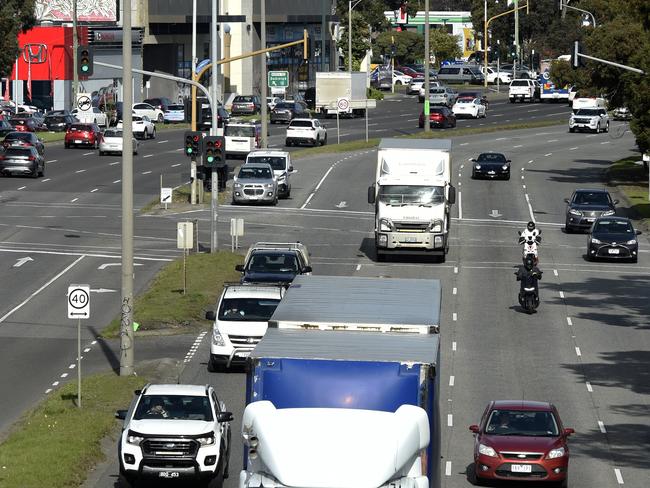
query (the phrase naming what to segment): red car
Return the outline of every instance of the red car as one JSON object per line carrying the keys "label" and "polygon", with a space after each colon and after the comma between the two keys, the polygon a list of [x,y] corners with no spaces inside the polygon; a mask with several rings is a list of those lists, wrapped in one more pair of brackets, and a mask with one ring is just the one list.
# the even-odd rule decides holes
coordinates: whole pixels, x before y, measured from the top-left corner
{"label": "red car", "polygon": [[469,430],[475,434],[474,461],[475,466],[474,473],[478,485],[483,479],[530,481],[547,481],[562,485],[566,484],[569,459],[568,436],[574,433],[574,429],[564,428],[555,406],[546,402],[511,400],[491,401],[485,409],[479,425],[470,425]]}
{"label": "red car", "polygon": [[43,130],[41,123],[35,119],[29,116],[25,116],[17,115],[19,116],[14,116],[8,121],[13,127],[15,131],[24,132],[34,132],[38,130]]}
{"label": "red car", "polygon": [[419,72],[411,68],[405,66],[401,66],[394,69],[400,71],[406,75],[410,76],[413,78],[420,77],[424,77],[424,73],[423,72]]}
{"label": "red car", "polygon": [[75,146],[89,145],[95,148],[98,148],[102,133],[98,125],[92,124],[76,123],[78,124],[72,124],[66,132],[64,142],[65,149]]}
{"label": "red car", "polygon": [[[430,127],[442,127],[440,128],[456,127],[456,116],[448,107],[442,106],[434,106],[430,108],[429,120],[430,118]],[[419,118],[419,127],[424,129],[424,111],[422,111]]]}

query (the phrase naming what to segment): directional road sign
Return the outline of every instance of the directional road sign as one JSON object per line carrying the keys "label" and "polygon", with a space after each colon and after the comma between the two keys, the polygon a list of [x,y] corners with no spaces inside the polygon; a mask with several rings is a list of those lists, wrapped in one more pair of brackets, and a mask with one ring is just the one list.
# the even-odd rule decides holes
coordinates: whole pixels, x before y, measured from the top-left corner
{"label": "directional road sign", "polygon": [[268,86],[272,88],[273,87],[281,87],[286,88],[289,84],[289,75],[288,71],[268,71]]}
{"label": "directional road sign", "polygon": [[69,285],[67,297],[68,309],[68,319],[86,319],[90,318],[90,285]]}

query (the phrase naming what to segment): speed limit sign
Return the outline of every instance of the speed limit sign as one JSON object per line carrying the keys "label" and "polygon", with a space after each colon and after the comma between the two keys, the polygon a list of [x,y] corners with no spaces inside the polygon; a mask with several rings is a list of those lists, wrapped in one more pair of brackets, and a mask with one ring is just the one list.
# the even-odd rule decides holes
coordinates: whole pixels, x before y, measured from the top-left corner
{"label": "speed limit sign", "polygon": [[337,109],[342,112],[346,112],[349,108],[350,104],[350,100],[347,98],[338,98],[337,101]]}
{"label": "speed limit sign", "polygon": [[67,299],[68,309],[68,319],[88,319],[90,316],[90,285],[70,285],[68,289]]}

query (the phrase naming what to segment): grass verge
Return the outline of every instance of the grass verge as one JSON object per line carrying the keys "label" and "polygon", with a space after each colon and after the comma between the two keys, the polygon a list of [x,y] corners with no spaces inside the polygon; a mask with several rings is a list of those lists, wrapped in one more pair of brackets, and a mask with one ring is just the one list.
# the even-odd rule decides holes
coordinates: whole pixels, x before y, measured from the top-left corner
{"label": "grass verge", "polygon": [[[172,203],[181,204],[189,204],[191,199],[191,192],[190,185],[186,184],[173,190],[172,195]],[[159,198],[153,200],[140,209],[140,214],[145,214],[150,212],[155,209],[164,209],[164,204],[161,204]],[[220,205],[230,202],[230,192],[220,192],[218,198]],[[204,191],[203,195],[203,203],[209,205],[213,194],[210,192]]]}
{"label": "grass verge", "polygon": [[[507,124],[491,127],[457,128],[450,131],[433,129],[428,133],[421,131],[414,134],[407,134],[396,137],[401,138],[441,138],[445,139],[454,137],[503,131],[546,127],[550,126],[566,124],[566,119],[560,119],[556,120],[547,120],[517,124]],[[317,154],[322,154],[353,151],[377,147],[381,138],[372,138],[367,141],[361,140],[351,141],[338,144],[331,143],[336,138],[333,131],[328,138],[328,145],[298,150],[291,154],[294,159],[307,157]]]}
{"label": "grass verge", "polygon": [[69,383],[52,394],[18,423],[0,446],[0,485],[4,488],[39,488],[46,485],[50,488],[62,488],[80,485],[93,465],[102,459],[101,440],[115,429],[114,410],[127,407],[133,396],[133,390],[145,385],[146,377],[120,377],[110,373],[87,377],[82,382],[82,409],[76,407],[76,382]]}
{"label": "grass verge", "polygon": [[641,164],[634,164],[642,159],[640,155],[622,159],[613,163],[607,170],[607,177],[610,184],[615,186],[624,194],[628,201],[634,218],[641,220],[646,229],[650,228],[650,207],[648,183],[648,173]]}
{"label": "grass verge", "polygon": [[[210,323],[204,319],[204,312],[215,304],[223,288],[223,283],[238,281],[240,276],[234,269],[235,265],[243,263],[243,256],[228,252],[221,251],[214,254],[192,254],[187,257],[187,292],[183,295],[183,259],[181,258],[165,266],[154,279],[149,288],[135,299],[134,314],[134,321],[140,324],[140,330],[176,329],[180,332],[186,331],[187,326],[206,326]],[[118,315],[102,332],[102,336],[112,338],[119,336],[120,317]]]}
{"label": "grass verge", "polygon": [[48,142],[52,142],[63,141],[65,137],[65,132],[41,132],[37,133],[37,135],[40,139],[47,143]]}

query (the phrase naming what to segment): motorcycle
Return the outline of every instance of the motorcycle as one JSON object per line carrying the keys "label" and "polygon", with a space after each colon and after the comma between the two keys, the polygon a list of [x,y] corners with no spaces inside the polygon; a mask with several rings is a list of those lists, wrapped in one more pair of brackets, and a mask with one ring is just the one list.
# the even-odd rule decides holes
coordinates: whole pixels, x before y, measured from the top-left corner
{"label": "motorcycle", "polygon": [[538,246],[541,242],[541,236],[539,232],[531,233],[527,232],[523,233],[519,230],[519,244],[523,246],[522,258],[522,262],[525,262],[528,256],[532,257],[535,267],[538,263]]}
{"label": "motorcycle", "polygon": [[541,278],[542,272],[532,265],[532,258],[527,258],[531,269],[527,269],[527,267],[523,266],[515,273],[517,280],[521,282],[521,286],[518,298],[520,306],[529,314],[533,314],[538,307],[540,302],[539,299],[538,282]]}

